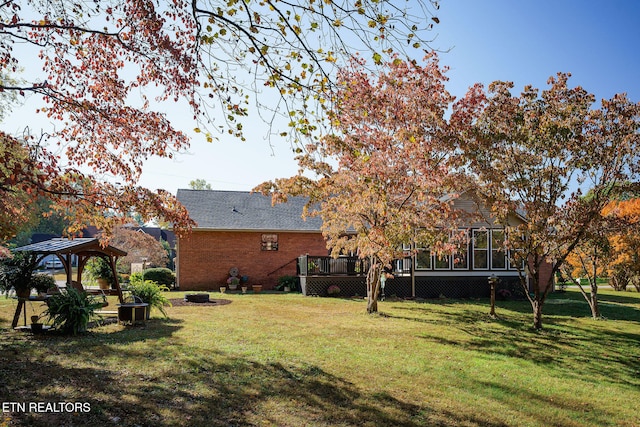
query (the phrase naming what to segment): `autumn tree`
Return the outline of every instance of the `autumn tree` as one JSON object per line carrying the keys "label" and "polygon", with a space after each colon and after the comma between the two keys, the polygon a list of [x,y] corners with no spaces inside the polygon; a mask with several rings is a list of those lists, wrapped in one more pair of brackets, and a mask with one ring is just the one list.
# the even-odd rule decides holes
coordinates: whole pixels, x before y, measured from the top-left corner
{"label": "autumn tree", "polygon": [[[567,258],[567,262],[560,269],[571,282],[576,285],[589,305],[594,319],[601,318],[598,302],[598,279],[607,276],[612,287],[617,290],[624,290],[630,282],[635,284],[640,276],[640,240],[638,234],[640,223],[640,199],[612,200],[606,204],[601,213],[602,217],[595,221],[595,226],[585,233],[585,239],[573,249]],[[587,279],[589,287],[588,293],[582,283],[581,278]],[[612,196],[618,198],[621,186],[617,186]],[[591,197],[589,192],[586,197]]]}
{"label": "autumn tree", "polygon": [[[610,248],[603,221],[597,221],[594,229],[586,231],[584,240],[574,248],[572,252],[567,256],[566,261],[559,270],[565,278],[578,287],[585,300],[589,305],[593,319],[597,319],[601,317],[598,301],[598,278],[603,276],[605,272],[605,264],[610,254]],[[584,288],[581,278],[587,279],[589,292]]]}
{"label": "autumn tree", "polygon": [[[589,231],[598,228],[602,210],[620,184],[637,180],[639,171],[640,105],[633,103],[624,95],[617,95],[609,100],[602,100],[600,108],[594,108],[594,96],[579,87],[568,88],[568,74],[560,74],[549,79],[549,88],[541,92],[528,85],[518,97],[510,94],[514,84],[507,82],[493,82],[487,94],[481,85],[474,86],[456,106],[452,120],[460,123],[460,129],[469,129],[461,135],[461,148],[468,161],[468,166],[484,184],[484,193],[498,219],[505,223],[508,212],[521,209],[528,221],[519,227],[507,227],[510,236],[506,244],[513,257],[526,261],[526,270],[520,270],[521,283],[531,304],[535,328],[542,328],[542,309],[547,296],[553,285],[553,278],[573,250],[587,239]],[[583,197],[582,188],[589,189],[590,197]],[[531,288],[526,280],[531,278]]]}
{"label": "autumn tree", "polygon": [[616,226],[611,228],[607,236],[609,249],[605,267],[610,282],[614,289],[623,290],[631,283],[640,292],[640,198],[631,198],[633,199],[612,201],[605,207],[604,214],[615,219]]}
{"label": "autumn tree", "polygon": [[461,217],[451,205],[457,194],[468,183],[452,164],[455,151],[446,112],[454,98],[444,89],[445,77],[436,57],[430,54],[424,65],[395,59],[385,64],[384,72],[375,75],[365,72],[363,59],[356,59],[338,74],[338,86],[332,118],[336,132],[321,139],[319,143],[307,146],[307,151],[299,156],[300,172],[297,176],[263,184],[258,190],[272,195],[277,202],[289,195],[302,195],[309,198],[305,214],[322,217],[322,229],[332,256],[350,252],[371,260],[367,277],[368,313],[376,312],[381,278],[385,267],[390,267],[393,260],[403,257],[402,245],[415,242],[436,252],[455,250],[458,223]]}
{"label": "autumn tree", "polygon": [[118,227],[115,231],[111,240],[111,244],[116,247],[127,252],[127,255],[118,259],[118,270],[125,272],[130,272],[132,263],[140,263],[144,258],[146,266],[159,267],[166,267],[169,260],[167,254],[163,245],[152,236],[143,231],[126,227]]}
{"label": "autumn tree", "polygon": [[175,102],[199,123],[196,128],[211,142],[218,131],[243,138],[242,120],[249,115],[252,103],[275,100],[257,109],[267,123],[275,123],[275,115],[281,113],[298,135],[311,135],[317,128],[313,120],[323,116],[321,100],[333,88],[334,70],[354,48],[367,53],[378,63],[391,52],[424,48],[427,32],[436,21],[437,2],[364,2],[358,1],[242,2],[234,0],[221,4],[197,1],[121,0],[90,2],[24,0],[3,2],[0,6],[2,37],[0,41],[0,112],[8,110],[7,105],[28,96],[37,100],[37,112],[55,125],[52,129],[34,132],[25,125],[26,132],[18,137],[5,129],[0,132],[0,138],[9,149],[3,151],[2,194],[2,239],[15,234],[7,218],[18,218],[33,197],[44,194],[54,201],[54,208],[71,221],[66,233],[73,234],[89,223],[103,229],[105,237],[132,212],[140,213],[145,222],[155,217],[171,222],[179,234],[193,225],[184,209],[168,191],[146,189],[137,185],[145,161],[152,156],[170,157],[190,146],[186,135],[174,127],[162,110],[175,107]]}

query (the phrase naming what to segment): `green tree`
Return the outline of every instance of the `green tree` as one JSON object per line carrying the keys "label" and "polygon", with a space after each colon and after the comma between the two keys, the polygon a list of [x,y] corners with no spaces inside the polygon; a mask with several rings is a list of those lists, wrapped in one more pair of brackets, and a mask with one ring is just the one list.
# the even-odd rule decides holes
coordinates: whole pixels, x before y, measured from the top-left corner
{"label": "green tree", "polygon": [[193,190],[211,190],[212,188],[210,184],[203,179],[197,179],[189,182],[189,188]]}

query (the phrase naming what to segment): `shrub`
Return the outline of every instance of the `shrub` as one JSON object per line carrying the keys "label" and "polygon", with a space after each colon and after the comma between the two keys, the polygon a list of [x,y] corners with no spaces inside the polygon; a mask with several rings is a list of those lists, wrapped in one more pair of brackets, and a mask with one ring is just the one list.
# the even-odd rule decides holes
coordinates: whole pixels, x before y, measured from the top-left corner
{"label": "shrub", "polygon": [[175,275],[170,269],[166,268],[151,268],[144,271],[144,280],[151,281],[155,282],[160,285],[163,285],[171,289],[175,283]]}
{"label": "shrub", "polygon": [[95,310],[102,307],[103,303],[85,292],[79,291],[74,288],[68,287],[65,292],[53,295],[47,302],[48,307],[45,313],[49,319],[53,321],[53,327],[62,331],[63,333],[75,335],[86,331],[90,317],[94,314]]}
{"label": "shrub", "polygon": [[278,280],[278,284],[275,289],[281,291],[283,291],[285,287],[289,287],[291,291],[297,291],[298,287],[298,277],[294,276],[281,276]]}
{"label": "shrub", "polygon": [[327,290],[327,294],[330,296],[337,296],[339,295],[341,291],[339,287],[336,285],[330,285]]}
{"label": "shrub", "polygon": [[496,292],[496,299],[504,301],[510,299],[512,296],[511,291],[510,291],[507,289],[498,289]]}

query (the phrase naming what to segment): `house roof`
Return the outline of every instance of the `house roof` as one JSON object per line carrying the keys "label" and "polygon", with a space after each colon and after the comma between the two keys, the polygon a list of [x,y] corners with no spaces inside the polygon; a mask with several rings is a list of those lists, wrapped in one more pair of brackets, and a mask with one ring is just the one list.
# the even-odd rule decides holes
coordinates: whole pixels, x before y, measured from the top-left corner
{"label": "house roof", "polygon": [[177,198],[187,209],[191,217],[197,224],[196,229],[221,230],[266,231],[303,231],[320,232],[322,222],[319,217],[310,217],[305,220],[301,217],[307,199],[299,197],[290,197],[286,203],[282,203],[272,206],[271,197],[257,193],[234,191],[198,190],[178,189]]}

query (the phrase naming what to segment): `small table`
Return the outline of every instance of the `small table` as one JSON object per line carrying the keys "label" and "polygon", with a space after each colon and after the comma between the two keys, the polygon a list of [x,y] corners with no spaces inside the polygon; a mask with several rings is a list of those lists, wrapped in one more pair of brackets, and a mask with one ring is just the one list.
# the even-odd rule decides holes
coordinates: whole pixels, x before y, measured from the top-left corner
{"label": "small table", "polygon": [[129,323],[134,326],[140,320],[144,325],[146,322],[146,313],[148,309],[149,303],[124,303],[122,304],[117,304],[118,308],[118,320],[123,323]]}
{"label": "small table", "polygon": [[12,328],[16,328],[22,311],[24,315],[24,326],[27,327],[27,313],[25,301],[35,301],[46,302],[52,295],[41,296],[37,296],[30,296],[27,298],[17,297],[18,302],[12,323]]}

